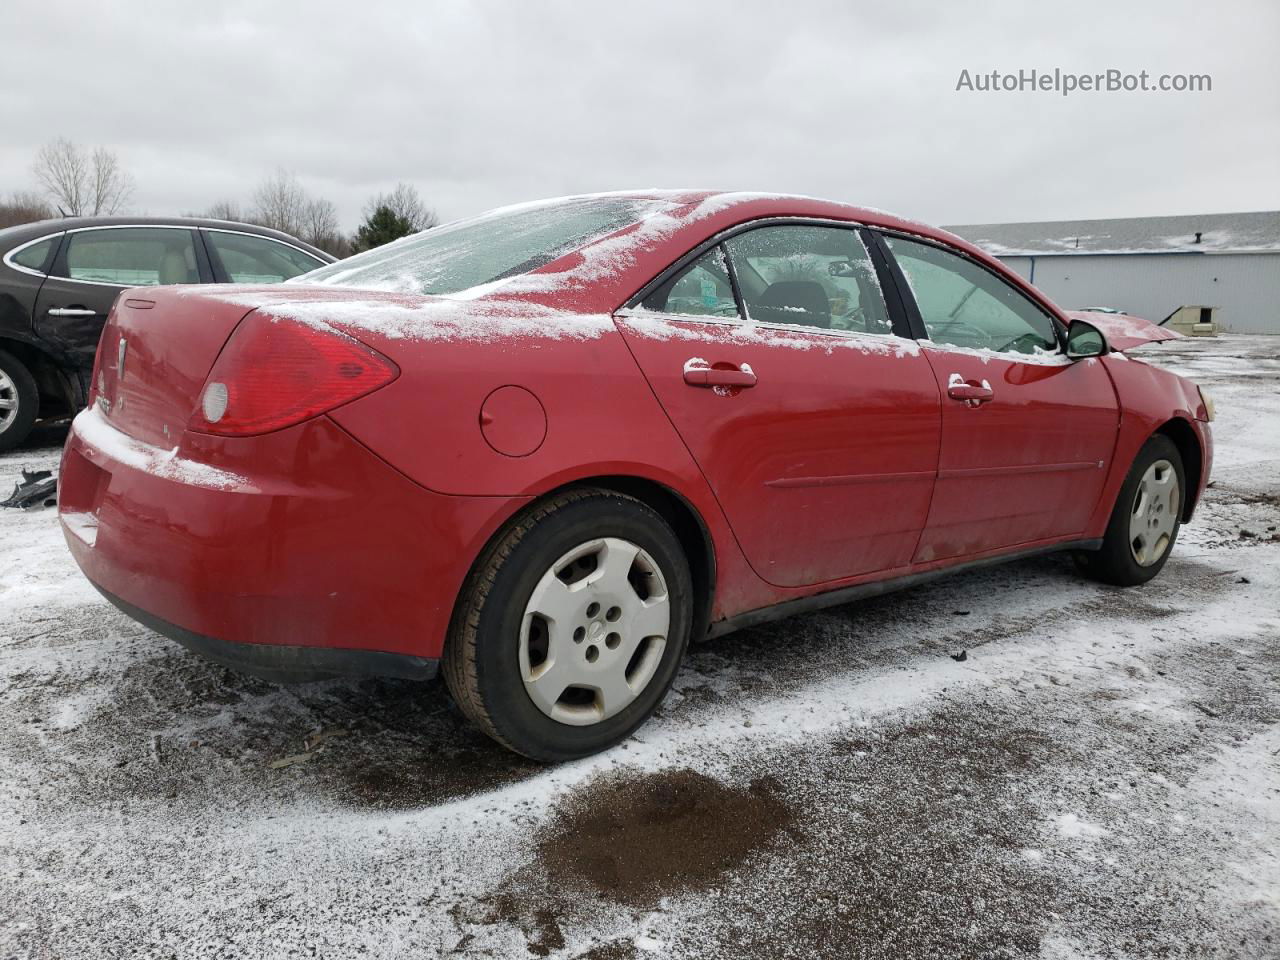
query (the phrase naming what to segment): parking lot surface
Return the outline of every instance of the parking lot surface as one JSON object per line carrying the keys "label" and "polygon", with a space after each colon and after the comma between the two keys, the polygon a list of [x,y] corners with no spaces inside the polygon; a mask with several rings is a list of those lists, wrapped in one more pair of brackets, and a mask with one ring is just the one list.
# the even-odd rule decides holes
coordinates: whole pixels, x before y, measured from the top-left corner
{"label": "parking lot surface", "polygon": [[[1217,399],[1217,465],[1207,497],[1162,574],[1146,587],[1123,591],[1080,580],[1065,556],[1022,561],[696,645],[660,713],[625,746],[582,762],[547,768],[515,758],[466,725],[439,684],[369,680],[274,686],[202,661],[116,612],[81,578],[65,549],[53,510],[0,511],[0,957],[555,957],[606,960],[635,957],[1113,958],[1280,957],[1280,338],[1226,337],[1145,347],[1142,357],[1198,379]],[[0,482],[7,492],[20,467],[53,467],[64,431],[43,430],[27,448],[0,457]]]}

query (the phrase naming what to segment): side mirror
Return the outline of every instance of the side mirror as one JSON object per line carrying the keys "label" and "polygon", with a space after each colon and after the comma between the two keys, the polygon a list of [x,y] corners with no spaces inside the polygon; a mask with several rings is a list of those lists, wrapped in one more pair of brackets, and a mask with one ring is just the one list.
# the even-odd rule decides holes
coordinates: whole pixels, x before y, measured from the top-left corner
{"label": "side mirror", "polygon": [[1108,352],[1108,345],[1102,332],[1095,326],[1083,320],[1076,319],[1069,323],[1066,346],[1066,356],[1072,360],[1101,356]]}

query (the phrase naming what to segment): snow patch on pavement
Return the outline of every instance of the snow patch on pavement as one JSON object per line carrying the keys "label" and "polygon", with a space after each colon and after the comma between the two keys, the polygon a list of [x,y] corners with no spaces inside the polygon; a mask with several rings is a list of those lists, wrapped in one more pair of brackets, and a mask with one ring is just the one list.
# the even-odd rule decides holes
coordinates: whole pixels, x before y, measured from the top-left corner
{"label": "snow patch on pavement", "polygon": [[1109,832],[1105,828],[1082,819],[1076,813],[1067,813],[1058,817],[1056,821],[1057,829],[1062,836],[1069,838],[1092,839],[1107,836]]}

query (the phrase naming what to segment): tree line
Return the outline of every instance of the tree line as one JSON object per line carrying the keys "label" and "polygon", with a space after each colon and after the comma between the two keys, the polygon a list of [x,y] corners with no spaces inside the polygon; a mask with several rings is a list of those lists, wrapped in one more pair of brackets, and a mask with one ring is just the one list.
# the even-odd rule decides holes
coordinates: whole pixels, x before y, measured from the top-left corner
{"label": "tree line", "polygon": [[[353,233],[342,232],[334,202],[308,193],[293,173],[281,169],[263,179],[243,206],[237,199],[221,199],[203,210],[186,215],[256,224],[285,232],[340,258],[435,226],[440,220],[411,184],[400,182],[390,192],[377,194],[364,205],[362,221]],[[0,199],[0,228],[59,217],[108,216],[127,212],[136,184],[114,153],[104,147],[88,148],[59,137],[39,149],[31,169],[39,188],[13,191],[6,199]]]}

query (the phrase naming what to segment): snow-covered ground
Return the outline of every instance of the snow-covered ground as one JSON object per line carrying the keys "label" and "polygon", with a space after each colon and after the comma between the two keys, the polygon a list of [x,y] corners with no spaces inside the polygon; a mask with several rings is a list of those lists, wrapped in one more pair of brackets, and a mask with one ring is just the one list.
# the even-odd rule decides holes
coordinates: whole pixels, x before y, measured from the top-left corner
{"label": "snow-covered ground", "polygon": [[[1280,338],[1229,337],[1152,346],[1142,355],[1199,379],[1217,398],[1218,467],[1206,501],[1160,578],[1140,590],[1114,590],[1079,580],[1063,557],[1023,562],[733,635],[695,648],[661,714],[624,747],[584,762],[548,769],[515,759],[466,726],[438,686],[389,681],[338,681],[285,688],[238,676],[191,656],[108,607],[76,573],[51,512],[0,512],[0,957],[14,957],[682,957],[1089,958],[1280,957]],[[0,457],[5,492],[21,466],[55,465],[59,434],[45,432],[44,445]]]}

